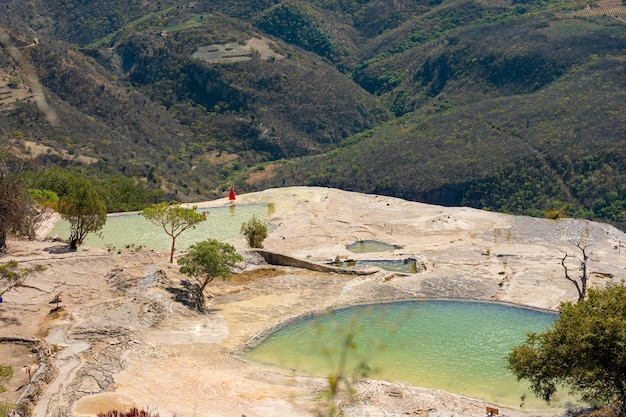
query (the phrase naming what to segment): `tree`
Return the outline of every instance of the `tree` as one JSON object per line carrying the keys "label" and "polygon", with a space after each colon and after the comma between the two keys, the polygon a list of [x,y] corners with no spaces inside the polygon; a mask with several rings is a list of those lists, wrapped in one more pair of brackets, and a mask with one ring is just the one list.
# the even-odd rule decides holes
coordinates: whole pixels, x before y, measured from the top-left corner
{"label": "tree", "polygon": [[528,335],[525,344],[515,347],[508,355],[508,367],[519,380],[524,379],[530,381],[530,388],[537,396],[549,402],[559,386],[569,387],[572,393],[579,394],[582,400],[592,405],[612,408],[621,416],[626,415],[626,290],[623,282],[621,284],[613,283],[602,289],[589,289],[587,298],[578,303],[569,302],[561,304],[559,317],[547,331],[541,334],[532,333]]}
{"label": "tree", "polygon": [[7,253],[7,247],[6,240],[9,232],[15,229],[20,229],[25,219],[25,214],[31,201],[23,181],[19,174],[21,167],[18,161],[9,159],[3,155],[0,155],[0,253]]}
{"label": "tree", "polygon": [[208,239],[190,246],[188,254],[182,257],[177,261],[180,266],[180,272],[192,278],[195,281],[189,286],[192,294],[195,308],[199,311],[204,311],[204,288],[217,277],[226,279],[230,276],[231,270],[236,262],[244,261],[242,256],[238,254],[233,246],[227,243],[220,242],[214,239]]}
{"label": "tree", "polygon": [[[587,242],[589,231],[587,224],[578,239],[571,239],[570,243],[578,249],[582,258],[562,250],[563,256],[561,259],[561,264],[564,270],[565,278],[574,284],[578,294],[578,302],[581,302],[585,297],[587,292],[588,272],[588,261],[593,260],[589,247],[592,245]],[[576,269],[580,271],[578,277],[571,276],[572,268],[565,263],[569,257],[578,261],[578,264]]]}
{"label": "tree", "polygon": [[136,178],[130,178],[119,175],[109,175],[99,179],[96,184],[98,191],[105,201],[109,212],[119,212],[140,210],[149,205],[163,200],[163,190],[153,190],[146,188],[146,184]]}
{"label": "tree", "polygon": [[22,285],[28,276],[34,271],[42,271],[46,269],[46,267],[41,265],[37,265],[33,268],[23,267],[19,267],[18,261],[11,260],[10,261],[0,265],[0,298],[6,293],[16,287]]}
{"label": "tree", "polygon": [[267,224],[264,222],[262,222],[254,216],[248,221],[243,223],[241,227],[241,232],[247,239],[249,246],[253,248],[262,248],[263,246],[262,242],[266,238],[268,233],[267,228]]}
{"label": "tree", "polygon": [[105,226],[107,213],[105,203],[96,191],[90,180],[80,178],[74,183],[68,193],[60,199],[58,207],[59,212],[63,218],[69,221],[70,225],[70,231],[69,244],[71,249],[76,250],[78,246],[82,244],[87,235],[92,232],[98,232]]}
{"label": "tree", "polygon": [[47,218],[51,217],[58,208],[59,197],[54,191],[46,190],[29,189],[28,192],[34,203],[28,206],[24,214],[24,222],[22,232],[27,235],[29,240],[34,240],[38,229]]}
{"label": "tree", "polygon": [[29,187],[34,191],[31,193],[37,202],[45,202],[49,200],[53,206],[55,195],[62,198],[68,195],[75,187],[77,182],[85,181],[89,181],[89,177],[82,173],[70,168],[53,167],[48,169],[27,173],[28,177]]}
{"label": "tree", "polygon": [[172,241],[170,255],[170,263],[173,263],[173,259],[175,248],[175,244],[177,237],[185,231],[190,229],[194,229],[199,222],[206,220],[206,213],[200,213],[196,211],[197,207],[187,208],[182,207],[180,203],[173,201],[171,202],[164,202],[152,205],[143,209],[138,213],[154,224],[163,228],[167,235],[171,237]]}

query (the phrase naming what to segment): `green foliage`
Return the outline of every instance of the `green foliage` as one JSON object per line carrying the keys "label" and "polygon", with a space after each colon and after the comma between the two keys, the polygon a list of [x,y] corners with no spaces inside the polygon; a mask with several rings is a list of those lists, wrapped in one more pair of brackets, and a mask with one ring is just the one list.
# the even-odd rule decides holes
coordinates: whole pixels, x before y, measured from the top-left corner
{"label": "green foliage", "polygon": [[241,232],[247,239],[248,243],[251,248],[262,248],[263,246],[262,241],[267,237],[268,233],[268,228],[267,223],[261,221],[254,215],[249,221],[245,222],[241,225]]}
{"label": "green foliage", "polygon": [[13,375],[13,370],[12,366],[8,365],[4,365],[0,364],[0,393],[2,393],[6,391],[6,384],[12,379]]}
{"label": "green foliage", "polygon": [[4,403],[0,402],[0,417],[9,417],[11,414],[13,410],[13,405],[5,401]]}
{"label": "green foliage", "polygon": [[237,253],[234,247],[227,243],[220,242],[214,239],[209,239],[190,246],[188,254],[177,260],[180,267],[180,272],[192,278],[194,281],[190,288],[192,294],[194,298],[193,302],[195,307],[199,311],[204,311],[205,302],[204,299],[204,290],[209,283],[215,278],[219,277],[226,280],[231,274],[231,270],[237,262],[243,261],[243,257]]}
{"label": "green foliage", "polygon": [[82,46],[119,29],[143,15],[149,14],[178,2],[163,0],[156,3],[146,3],[133,1],[109,0],[98,0],[85,3],[80,1],[70,0],[68,1],[56,1],[51,4],[49,13],[54,13],[56,24],[60,32],[64,33],[67,40]]}
{"label": "green foliage", "polygon": [[71,249],[75,249],[84,242],[84,240],[89,233],[97,233],[103,228],[106,222],[107,214],[105,202],[98,193],[96,189],[90,181],[84,179],[76,181],[72,184],[72,188],[59,200],[58,210],[62,217],[70,222],[70,228],[69,245]]}
{"label": "green foliage", "polygon": [[104,201],[108,212],[115,212],[136,211],[163,199],[163,191],[149,189],[146,183],[135,178],[129,178],[119,174],[113,175],[94,173],[87,174],[73,169],[65,169],[53,167],[35,172],[28,172],[28,182],[31,188],[29,191],[38,204],[54,208],[55,198],[63,197],[69,193],[75,182],[86,181],[91,181],[98,193]]}
{"label": "green foliage", "polygon": [[52,208],[50,209],[57,210],[59,201],[59,196],[54,191],[48,190],[44,190],[34,189],[30,188],[28,192],[32,198],[35,203],[43,207]]}
{"label": "green foliage", "polygon": [[286,42],[294,44],[321,56],[330,58],[333,54],[333,47],[329,38],[320,28],[316,23],[311,12],[305,9],[304,5],[294,3],[290,4],[277,5],[255,21],[255,25],[264,31],[285,40]]}
{"label": "green foliage", "polygon": [[67,196],[79,181],[88,181],[88,177],[84,174],[71,169],[65,169],[57,167],[53,167],[35,172],[30,172],[28,176],[29,187],[34,190],[39,190],[34,192],[39,200],[54,196],[52,193],[59,198]]}
{"label": "green foliage", "polygon": [[549,330],[541,334],[529,334],[525,344],[514,348],[508,356],[508,368],[520,379],[529,380],[532,391],[544,400],[549,401],[561,385],[568,387],[584,401],[592,405],[616,410],[618,415],[623,415],[626,411],[626,356],[625,352],[626,340],[626,287],[622,284],[611,283],[604,289],[589,289],[587,298],[579,303],[563,303],[560,307],[560,315]]}
{"label": "green foliage", "polygon": [[162,200],[164,194],[162,190],[152,190],[147,188],[145,182],[135,178],[130,178],[120,175],[110,175],[96,181],[99,193],[105,201],[108,212],[121,212],[141,210],[148,205]]}
{"label": "green foliage", "polygon": [[197,207],[188,208],[182,207],[180,203],[174,201],[170,202],[164,202],[152,205],[143,209],[139,214],[154,224],[163,228],[167,235],[171,237],[172,241],[170,255],[170,263],[173,263],[173,258],[175,250],[175,243],[178,236],[187,230],[194,229],[199,222],[206,220],[206,213],[200,213],[196,211]]}
{"label": "green foliage", "polygon": [[[46,267],[38,264],[34,268],[24,267],[19,267],[19,263],[15,260],[11,260],[0,265],[0,297],[1,297],[10,290],[23,284],[27,277],[34,271],[42,271],[46,269]],[[2,375],[0,371],[0,383]]]}

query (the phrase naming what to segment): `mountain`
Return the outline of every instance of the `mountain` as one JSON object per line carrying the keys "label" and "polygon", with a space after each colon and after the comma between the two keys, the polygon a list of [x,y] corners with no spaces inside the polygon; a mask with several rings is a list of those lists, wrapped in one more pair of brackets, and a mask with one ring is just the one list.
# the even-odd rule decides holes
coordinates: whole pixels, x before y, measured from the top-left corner
{"label": "mountain", "polygon": [[59,122],[51,127],[31,101],[32,84],[26,71],[4,52],[0,56],[0,137],[24,154],[37,155],[37,165],[77,165],[94,176],[117,173],[138,178],[148,187],[163,189],[170,198],[187,201],[218,196],[233,182],[241,191],[281,185],[322,185],[448,205],[462,205],[540,216],[579,216],[626,225],[626,181],[624,99],[625,86],[626,9],[620,0],[583,1],[541,0],[339,0],[230,2],[138,1],[7,0],[0,24],[34,68]]}

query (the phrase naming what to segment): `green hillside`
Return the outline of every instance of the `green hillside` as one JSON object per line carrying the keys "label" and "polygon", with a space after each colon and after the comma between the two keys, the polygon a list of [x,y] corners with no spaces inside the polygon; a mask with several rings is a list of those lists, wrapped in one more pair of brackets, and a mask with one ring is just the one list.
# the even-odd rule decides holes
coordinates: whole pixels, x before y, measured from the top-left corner
{"label": "green hillside", "polygon": [[318,184],[368,192],[395,195],[410,199],[450,205],[463,205],[543,216],[568,215],[603,219],[623,225],[626,220],[626,126],[623,114],[625,87],[623,52],[626,48],[623,23],[604,17],[585,19],[559,18],[546,13],[517,17],[510,21],[466,27],[400,53],[383,57],[356,70],[355,77],[370,91],[380,96],[399,119],[354,137],[350,143],[325,155],[290,161],[274,172],[276,177],[262,185]]}
{"label": "green hillside", "polygon": [[8,0],[0,25],[36,70],[50,104],[59,113],[60,123],[50,127],[33,104],[28,73],[4,52],[0,53],[0,142],[35,159],[35,166],[74,166],[94,177],[123,174],[182,202],[215,197],[233,183],[242,191],[285,185],[323,185],[450,205],[462,205],[541,216],[581,216],[626,225],[626,176],[625,93],[626,9],[620,0],[585,1],[539,0],[409,0],[397,3],[374,0],[340,0],[236,2],[222,0],[192,3],[173,0],[154,2],[133,1]]}

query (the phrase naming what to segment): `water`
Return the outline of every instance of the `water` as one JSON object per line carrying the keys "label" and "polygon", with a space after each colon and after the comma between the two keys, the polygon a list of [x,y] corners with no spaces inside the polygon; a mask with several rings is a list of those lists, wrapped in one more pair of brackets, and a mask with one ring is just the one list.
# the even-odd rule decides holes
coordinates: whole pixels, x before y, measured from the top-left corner
{"label": "water", "polygon": [[[128,245],[141,246],[156,250],[169,249],[171,244],[171,239],[162,228],[151,223],[136,213],[112,214],[108,216],[101,235],[89,234],[84,243],[87,246],[106,248],[110,247],[121,248]],[[205,212],[209,213],[206,220],[198,224],[195,229],[183,232],[176,240],[176,250],[184,250],[194,243],[211,238],[222,241],[239,237],[241,224],[251,219],[253,215],[262,220],[267,217],[271,208],[268,204],[250,204],[198,209],[199,212]],[[49,237],[60,237],[65,239],[69,238],[69,222],[61,219],[49,233]]]}
{"label": "water", "polygon": [[332,262],[331,265],[339,267],[348,268],[354,267],[358,265],[373,266],[389,271],[414,274],[418,272],[417,263],[415,259],[411,258],[408,258],[403,260],[353,260]]}
{"label": "water", "polygon": [[400,246],[389,244],[382,242],[371,240],[361,240],[353,243],[347,246],[346,249],[354,253],[367,253],[378,252],[391,251],[402,248]]}
{"label": "water", "polygon": [[[411,301],[346,308],[322,315],[308,318],[288,326],[274,333],[247,354],[252,361],[294,369],[299,373],[327,376],[337,373],[344,343],[350,339],[355,349],[347,349],[348,363],[344,375],[355,377],[358,369],[370,369],[367,376],[377,379],[407,382],[415,386],[438,389],[488,401],[504,406],[519,407],[521,395],[526,394],[525,408],[546,410],[548,406],[529,392],[505,367],[505,357],[513,346],[523,343],[528,332],[542,332],[550,325],[557,315],[528,309],[517,308],[501,304],[436,300],[438,301]],[[563,408],[565,399],[556,397],[555,406]]]}

